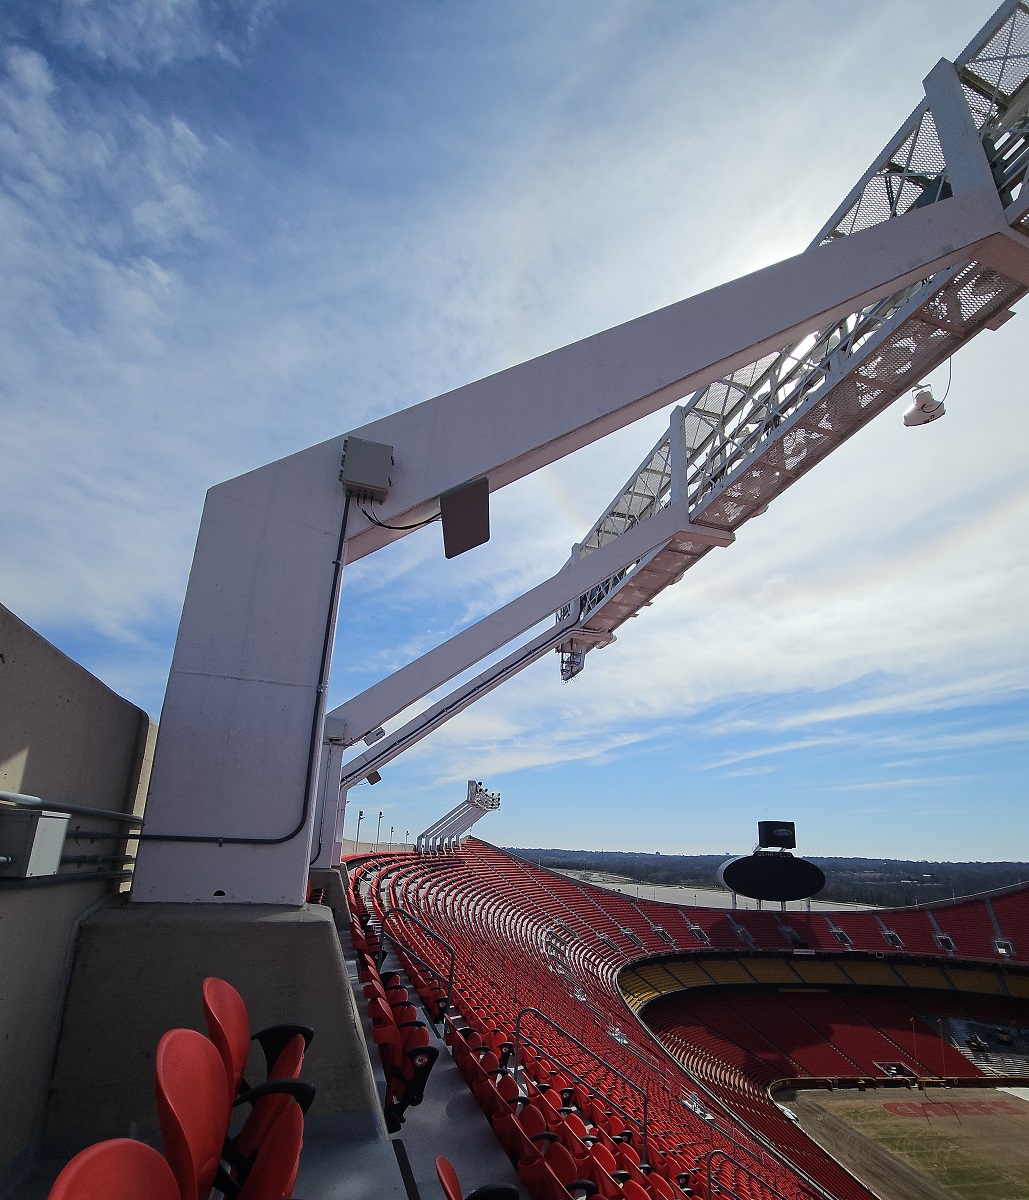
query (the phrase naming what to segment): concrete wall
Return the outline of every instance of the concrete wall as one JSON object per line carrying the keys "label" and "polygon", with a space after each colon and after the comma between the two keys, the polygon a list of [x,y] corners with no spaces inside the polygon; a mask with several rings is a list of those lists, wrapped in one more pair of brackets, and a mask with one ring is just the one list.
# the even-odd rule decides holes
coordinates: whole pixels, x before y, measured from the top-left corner
{"label": "concrete wall", "polygon": [[[45,1132],[45,1151],[61,1158],[102,1137],[135,1136],[159,1145],[154,1095],[154,1059],[159,1039],[168,1029],[184,1027],[206,1032],[201,998],[203,977],[214,974],[234,984],[246,1001],[252,1031],[277,1023],[301,1023],[316,1029],[305,1059],[302,1076],[317,1087],[317,1095],[306,1121],[307,1134],[329,1133],[346,1138],[382,1136],[382,1118],[358,1013],[330,908],[322,906],[284,907],[262,905],[130,904],[104,907],[82,924],[51,1088]],[[263,1082],[267,1069],[255,1043],[245,1077],[252,1084]]]}
{"label": "concrete wall", "polygon": [[[0,789],[81,805],[140,812],[144,798],[155,729],[147,714],[118,696],[0,605]],[[77,922],[120,885],[116,881],[89,879],[97,866],[68,866],[61,873],[85,876],[79,881],[37,886],[0,883],[0,1114],[0,1192],[22,1172],[39,1140],[67,986]],[[121,854],[124,845],[107,839],[82,838],[66,842],[66,854]],[[72,817],[69,828],[116,833],[116,824]]]}

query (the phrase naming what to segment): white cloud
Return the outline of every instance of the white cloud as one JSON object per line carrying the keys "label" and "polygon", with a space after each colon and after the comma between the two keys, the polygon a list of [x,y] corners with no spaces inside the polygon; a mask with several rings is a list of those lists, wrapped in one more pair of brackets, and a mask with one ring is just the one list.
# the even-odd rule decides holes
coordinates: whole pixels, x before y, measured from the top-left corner
{"label": "white cloud", "polygon": [[179,61],[214,56],[235,61],[237,52],[247,43],[276,0],[59,0],[42,6],[54,40],[87,57],[121,68],[138,70]]}

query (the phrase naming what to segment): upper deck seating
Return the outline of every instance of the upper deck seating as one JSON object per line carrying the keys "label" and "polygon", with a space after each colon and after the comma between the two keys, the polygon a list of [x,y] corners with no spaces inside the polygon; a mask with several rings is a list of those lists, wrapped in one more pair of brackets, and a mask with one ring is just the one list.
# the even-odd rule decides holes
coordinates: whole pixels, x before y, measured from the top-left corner
{"label": "upper deck seating", "polygon": [[[727,912],[653,903],[580,884],[469,838],[457,852],[436,856],[397,855],[365,865],[353,874],[374,931],[389,906],[404,907],[445,938],[455,953],[453,1003],[447,1015],[452,1046],[484,1107],[513,1156],[540,1154],[531,1137],[552,1133],[603,1195],[615,1180],[609,1156],[584,1153],[588,1141],[605,1148],[634,1183],[631,1153],[618,1149],[622,1132],[640,1152],[642,1096],[647,1096],[653,1174],[666,1181],[674,1176],[673,1159],[690,1174],[696,1192],[709,1153],[726,1154],[726,1162],[757,1164],[757,1176],[790,1200],[811,1197],[811,1189],[768,1150],[769,1140],[821,1185],[845,1200],[867,1199],[869,1193],[786,1121],[764,1090],[769,1081],[800,1076],[865,1079],[885,1073],[879,1064],[898,1063],[922,1074],[975,1072],[959,1053],[931,1056],[931,1031],[912,1006],[880,1010],[853,1005],[857,987],[928,989],[928,1003],[961,1002],[954,984],[980,990],[982,1002],[1002,1004],[999,973],[965,966],[934,937],[937,929],[926,910],[830,913]],[[421,959],[445,975],[449,955],[411,921],[396,938],[415,987]],[[982,920],[987,931],[994,930],[986,903],[967,904],[952,924]],[[664,1047],[637,1021],[618,988],[621,974],[633,1009],[643,1009]],[[905,1053],[902,1016],[915,1021],[918,1054]],[[518,1098],[511,1094],[510,1071],[514,1059],[499,1048],[518,1042]],[[507,1104],[523,1107],[528,1125],[542,1118],[548,1128],[527,1134]],[[761,1189],[740,1165],[740,1188]],[[668,1199],[643,1173],[652,1200]],[[889,942],[883,930],[895,929],[902,947]],[[689,1066],[692,1078],[673,1065],[673,1058]],[[432,974],[437,1004],[443,984]],[[942,931],[948,915],[933,909]],[[820,990],[772,993],[778,987]]]}

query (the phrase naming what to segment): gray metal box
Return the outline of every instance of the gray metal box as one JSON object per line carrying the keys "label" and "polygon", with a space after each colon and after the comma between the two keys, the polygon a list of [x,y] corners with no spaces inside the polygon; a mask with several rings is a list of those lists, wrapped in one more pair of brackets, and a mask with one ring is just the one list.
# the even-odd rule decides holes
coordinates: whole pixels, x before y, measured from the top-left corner
{"label": "gray metal box", "polygon": [[393,465],[392,446],[348,436],[344,441],[339,479],[348,492],[360,500],[384,501],[391,485],[390,471]]}
{"label": "gray metal box", "polygon": [[60,866],[69,820],[69,814],[41,810],[37,811],[0,807],[0,860],[13,859],[7,863],[0,861],[0,877],[23,878],[56,874]]}

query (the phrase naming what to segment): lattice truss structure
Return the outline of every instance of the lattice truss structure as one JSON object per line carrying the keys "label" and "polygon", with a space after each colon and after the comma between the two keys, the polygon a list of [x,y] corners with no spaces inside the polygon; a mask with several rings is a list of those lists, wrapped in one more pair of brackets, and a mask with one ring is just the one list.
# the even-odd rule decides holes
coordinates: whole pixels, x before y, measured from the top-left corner
{"label": "lattice truss structure", "polygon": [[[685,499],[691,523],[732,533],[975,334],[1002,324],[1027,288],[993,268],[971,261],[938,272],[754,361],[697,391],[674,414],[668,431],[573,553],[586,556],[651,517],[675,499]],[[983,145],[1001,203],[1015,228],[1029,231],[1029,3],[1006,4],[955,63],[960,85]],[[928,100],[916,109],[812,242],[810,250],[952,196],[954,192]],[[571,679],[582,669],[587,650],[612,640],[615,630],[710,551],[711,544],[679,536],[593,587],[557,614],[559,625],[573,621],[577,629],[560,644],[562,678]]]}

